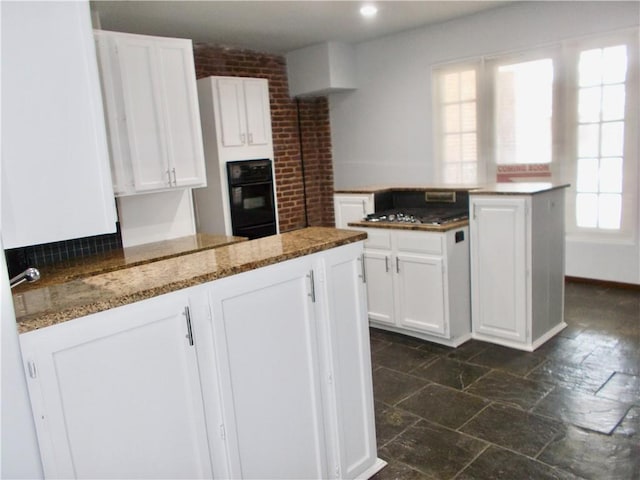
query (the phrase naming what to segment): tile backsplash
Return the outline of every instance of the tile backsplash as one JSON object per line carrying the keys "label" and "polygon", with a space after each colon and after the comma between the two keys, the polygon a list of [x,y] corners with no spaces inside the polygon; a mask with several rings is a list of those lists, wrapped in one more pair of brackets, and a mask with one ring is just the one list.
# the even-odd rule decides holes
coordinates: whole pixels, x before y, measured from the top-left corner
{"label": "tile backsplash", "polygon": [[122,240],[118,224],[118,231],[114,233],[49,243],[5,250],[5,254],[10,278],[29,267],[39,268],[65,261],[107,252],[116,249],[122,248]]}

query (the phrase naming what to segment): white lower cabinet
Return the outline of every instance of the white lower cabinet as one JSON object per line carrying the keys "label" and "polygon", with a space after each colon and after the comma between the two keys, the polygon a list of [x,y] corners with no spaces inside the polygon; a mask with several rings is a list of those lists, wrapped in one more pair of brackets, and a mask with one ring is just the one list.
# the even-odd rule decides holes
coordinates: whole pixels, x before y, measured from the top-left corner
{"label": "white lower cabinet", "polygon": [[190,298],[185,292],[163,296],[96,314],[21,335],[21,344],[44,470],[46,478],[212,478],[212,472],[195,348],[188,339],[187,311]]}
{"label": "white lower cabinet", "polygon": [[248,273],[226,278],[213,284],[209,291],[212,314],[213,345],[224,407],[222,427],[229,446],[229,473],[231,478],[264,479],[327,478],[326,450],[319,362],[317,316],[312,302],[311,277],[313,271],[310,260],[303,258]]}
{"label": "white lower cabinet", "polygon": [[[221,428],[227,443],[226,468],[229,478],[272,479],[367,478],[385,465],[376,457],[376,446],[369,343],[364,284],[361,277],[362,244],[354,244],[224,279],[213,284],[209,293],[212,320],[208,333],[215,360],[202,367],[203,383],[216,382],[222,395]],[[209,404],[213,416],[219,411],[217,405]]]}
{"label": "white lower cabinet", "polygon": [[24,359],[46,478],[221,478],[272,479],[369,478],[386,463],[377,458],[365,290],[361,272],[362,242],[358,242],[230,277],[21,335]]}
{"label": "white lower cabinet", "polygon": [[347,223],[354,221],[359,221],[367,215],[374,212],[374,194],[338,194],[334,196],[334,208],[335,224],[336,228],[350,228]]}
{"label": "white lower cabinet", "polygon": [[365,269],[367,280],[369,318],[373,326],[403,333],[451,346],[457,346],[470,338],[471,326],[470,311],[468,229],[464,227],[446,232],[409,231],[386,229],[367,229],[368,239],[365,243]]}
{"label": "white lower cabinet", "polygon": [[477,339],[531,352],[567,326],[563,319],[564,293],[564,189],[560,188],[533,194],[507,195],[470,194],[471,222],[471,269],[473,336]]}

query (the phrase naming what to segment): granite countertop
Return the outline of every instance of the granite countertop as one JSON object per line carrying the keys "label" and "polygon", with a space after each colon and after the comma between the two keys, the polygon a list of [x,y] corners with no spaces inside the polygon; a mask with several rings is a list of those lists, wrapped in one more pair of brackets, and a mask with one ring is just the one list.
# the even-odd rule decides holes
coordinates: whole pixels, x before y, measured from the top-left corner
{"label": "granite countertop", "polygon": [[392,222],[375,222],[357,221],[348,223],[349,227],[364,228],[398,229],[403,230],[428,231],[435,232],[444,232],[458,228],[465,227],[469,224],[468,220],[460,220],[462,221],[453,222],[443,225],[436,225],[412,223]]}
{"label": "granite countertop", "polygon": [[569,184],[565,184],[542,182],[507,182],[501,183],[470,185],[448,185],[440,184],[433,186],[396,186],[382,185],[344,188],[334,190],[334,194],[374,194],[392,191],[438,191],[467,190],[471,194],[479,194],[483,195],[498,194],[508,195],[529,194],[534,194],[556,189],[570,186]]}
{"label": "granite countertop", "polygon": [[41,274],[40,280],[35,283],[23,283],[14,288],[13,292],[18,293],[57,284],[76,279],[114,271],[156,261],[240,242],[248,240],[244,237],[204,234],[201,233],[164,241],[149,243],[142,245],[117,249],[103,253],[61,262],[48,266],[38,267]]}
{"label": "granite countertop", "polygon": [[334,191],[335,194],[374,194],[395,191],[405,191],[407,192],[416,191],[420,192],[425,191],[441,191],[464,190],[472,190],[478,188],[477,186],[463,185],[457,185],[440,184],[436,185],[415,185],[411,186],[385,185],[377,185],[336,189]]}
{"label": "granite countertop", "polygon": [[508,182],[502,183],[489,184],[481,186],[477,189],[469,191],[470,195],[531,195],[545,192],[557,189],[569,187],[571,184],[565,184],[546,182]]}
{"label": "granite countertop", "polygon": [[365,239],[367,233],[350,230],[341,230],[325,227],[310,227],[304,229],[254,240],[241,242],[140,264],[93,275],[87,275],[56,283],[52,282],[12,294],[19,332],[24,333],[94,313],[143,300],[225,277]]}

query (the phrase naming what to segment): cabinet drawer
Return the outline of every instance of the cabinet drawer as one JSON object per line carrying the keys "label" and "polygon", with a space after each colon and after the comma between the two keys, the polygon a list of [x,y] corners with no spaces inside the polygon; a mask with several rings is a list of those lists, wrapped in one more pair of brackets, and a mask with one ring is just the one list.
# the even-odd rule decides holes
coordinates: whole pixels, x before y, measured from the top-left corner
{"label": "cabinet drawer", "polygon": [[441,255],[443,253],[442,240],[442,235],[426,232],[396,232],[396,246],[398,251],[406,252],[429,253]]}
{"label": "cabinet drawer", "polygon": [[365,248],[376,249],[382,249],[391,250],[391,232],[387,230],[379,229],[369,229],[365,231],[369,234],[367,239],[364,243]]}

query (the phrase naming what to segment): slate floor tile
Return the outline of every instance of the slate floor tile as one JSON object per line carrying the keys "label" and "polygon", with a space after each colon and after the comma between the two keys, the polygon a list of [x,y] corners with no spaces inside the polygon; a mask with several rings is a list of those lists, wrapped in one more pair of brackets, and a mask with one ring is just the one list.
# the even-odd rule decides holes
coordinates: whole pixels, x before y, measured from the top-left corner
{"label": "slate floor tile", "polygon": [[483,442],[465,435],[425,421],[420,421],[384,447],[380,452],[382,458],[391,458],[406,464],[436,479],[450,479],[476,457],[487,445]]}
{"label": "slate floor tile", "polygon": [[393,405],[424,387],[428,382],[417,377],[411,376],[381,367],[373,370],[373,382],[374,398],[378,401]]}
{"label": "slate floor tile", "polygon": [[479,354],[472,357],[468,360],[471,363],[506,371],[513,374],[523,376],[542,363],[546,359],[531,352],[526,352],[496,345],[492,345]]}
{"label": "slate floor tile", "polygon": [[448,358],[456,359],[461,361],[465,361],[489,348],[491,344],[484,342],[476,340],[470,340],[449,352],[447,355]]}
{"label": "slate floor tile", "polygon": [[532,457],[536,456],[562,429],[562,423],[558,421],[525,412],[525,411],[504,405],[492,404],[468,422],[459,430],[473,436]]}
{"label": "slate floor tile", "polygon": [[533,412],[539,414],[553,417],[574,425],[606,434],[610,434],[626,414],[631,405],[581,392],[558,387],[550,393],[534,408]]}
{"label": "slate floor tile", "polygon": [[427,379],[439,384],[462,390],[463,390],[476,380],[490,371],[489,368],[462,362],[445,357],[438,357],[435,361],[414,369],[411,373]]}
{"label": "slate floor tile", "polygon": [[587,479],[628,480],[640,478],[640,442],[634,439],[616,435],[609,436],[571,426],[568,426],[565,433],[561,435],[555,440],[539,455],[538,459],[550,465],[558,467]]}
{"label": "slate floor tile", "polygon": [[429,421],[455,429],[462,425],[489,404],[488,400],[470,395],[450,388],[435,384],[429,384],[417,393],[399,403],[398,407],[404,409]]}
{"label": "slate floor tile", "polygon": [[640,443],[640,406],[633,406],[627,413],[623,419],[619,424],[614,431],[614,435],[621,435],[629,437],[635,437],[636,441]]}
{"label": "slate floor tile", "polygon": [[400,371],[406,373],[413,369],[436,359],[438,355],[418,349],[399,344],[392,344],[382,348],[372,353],[372,364],[379,365],[394,370]]}
{"label": "slate floor tile", "polygon": [[382,446],[402,432],[407,428],[421,419],[412,414],[394,407],[375,401],[375,419],[377,443],[378,447]]}
{"label": "slate floor tile", "polygon": [[597,396],[617,400],[623,402],[640,405],[640,377],[623,373],[616,372],[597,393]]}
{"label": "slate floor tile", "polygon": [[589,393],[594,394],[607,382],[614,373],[612,369],[599,368],[595,367],[587,369],[578,364],[566,363],[559,361],[549,360],[532,371],[526,377],[528,379],[550,383],[572,389],[578,389]]}
{"label": "slate floor tile", "polygon": [[522,480],[526,479],[537,480],[564,480],[577,479],[574,475],[561,471],[530,458],[493,446],[486,450],[461,473],[460,475],[456,476],[456,480]]}
{"label": "slate floor tile", "polygon": [[376,328],[370,328],[370,337],[378,340],[382,340],[391,343],[399,345],[403,345],[414,348],[417,348],[423,345],[425,341],[414,337],[384,330]]}
{"label": "slate floor tile", "polygon": [[431,342],[425,341],[419,348],[424,351],[439,355],[447,355],[453,352],[456,349],[449,347]]}
{"label": "slate floor tile", "polygon": [[371,478],[371,480],[433,480],[433,477],[427,475],[417,470],[413,469],[407,465],[390,459],[387,466]]}
{"label": "slate floor tile", "polygon": [[593,352],[596,347],[574,339],[558,336],[556,336],[544,344],[535,351],[536,354],[544,357],[548,360],[555,360],[560,362],[579,365]]}
{"label": "slate floor tile", "polygon": [[514,376],[504,372],[494,370],[472,384],[466,391],[468,393],[509,404],[519,407],[526,410],[530,409],[534,406],[554,388],[554,386],[546,383],[531,380]]}
{"label": "slate floor tile", "polygon": [[371,351],[372,353],[392,344],[390,342],[382,338],[375,336],[371,336],[370,339],[370,345]]}

